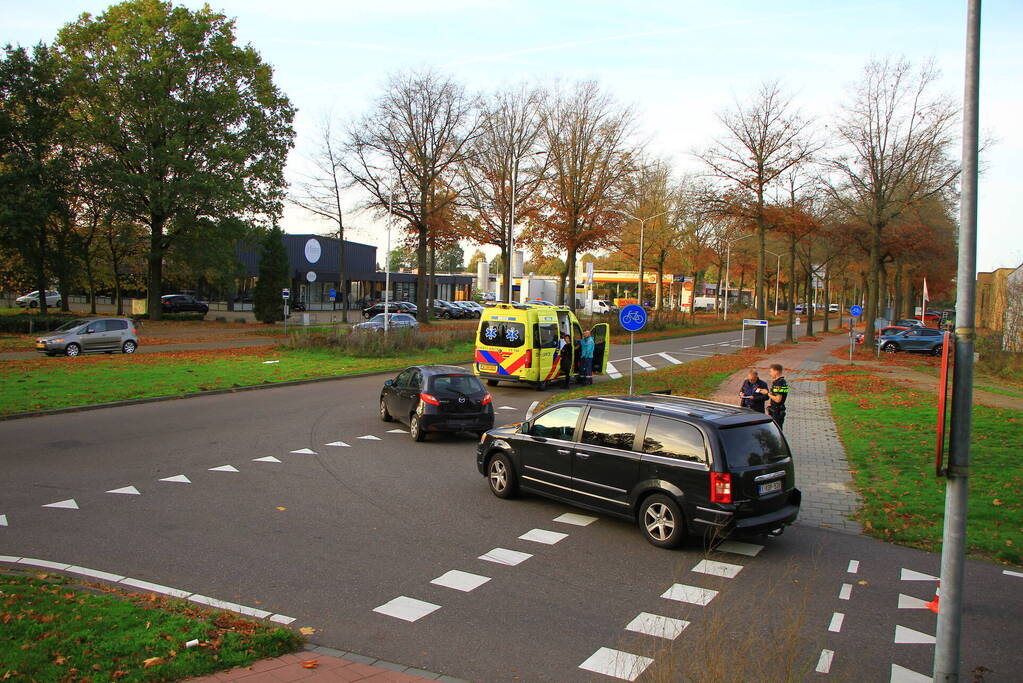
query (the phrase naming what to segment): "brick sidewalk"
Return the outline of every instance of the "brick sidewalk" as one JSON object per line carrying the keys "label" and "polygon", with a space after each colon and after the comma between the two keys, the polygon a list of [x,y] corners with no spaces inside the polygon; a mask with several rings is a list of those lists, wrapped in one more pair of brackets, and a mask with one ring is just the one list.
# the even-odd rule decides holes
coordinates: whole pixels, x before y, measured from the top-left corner
{"label": "brick sidewalk", "polygon": [[[826,383],[808,378],[826,364],[837,362],[831,354],[833,350],[848,344],[848,337],[841,335],[825,335],[820,342],[806,342],[769,356],[755,365],[763,380],[770,382],[768,367],[775,362],[785,367],[784,374],[790,386],[784,430],[796,461],[796,484],[804,494],[798,523],[859,533],[863,527],[850,518],[861,503],[853,488],[843,447],[839,439],[826,393]],[[737,404],[738,390],[747,373],[743,369],[726,380],[713,399],[724,403]]]}

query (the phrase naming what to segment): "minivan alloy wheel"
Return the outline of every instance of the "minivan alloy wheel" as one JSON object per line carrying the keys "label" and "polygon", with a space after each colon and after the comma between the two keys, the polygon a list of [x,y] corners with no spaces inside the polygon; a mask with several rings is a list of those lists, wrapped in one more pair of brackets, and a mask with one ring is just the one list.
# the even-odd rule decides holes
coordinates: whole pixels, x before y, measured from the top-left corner
{"label": "minivan alloy wheel", "polygon": [[644,500],[639,512],[639,524],[644,535],[651,544],[663,548],[675,548],[682,542],[685,532],[685,523],[677,503],[671,497],[661,494],[654,494]]}
{"label": "minivan alloy wheel", "polygon": [[492,493],[499,498],[509,498],[515,495],[518,486],[516,475],[508,458],[504,453],[496,453],[487,465],[487,477]]}
{"label": "minivan alloy wheel", "polygon": [[666,505],[659,503],[655,503],[647,507],[644,516],[644,524],[647,531],[656,540],[663,541],[670,537],[675,529],[675,522],[674,517]]}

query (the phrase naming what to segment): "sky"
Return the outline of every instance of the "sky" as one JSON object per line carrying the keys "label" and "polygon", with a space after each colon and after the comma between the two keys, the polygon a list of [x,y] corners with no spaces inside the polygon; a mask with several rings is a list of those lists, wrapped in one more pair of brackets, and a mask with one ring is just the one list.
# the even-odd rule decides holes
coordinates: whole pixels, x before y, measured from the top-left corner
{"label": "sky", "polygon": [[[275,70],[275,81],[298,109],[296,146],[286,170],[290,180],[298,179],[315,149],[316,130],[327,115],[343,123],[361,116],[378,96],[389,73],[428,66],[449,73],[473,91],[485,93],[522,82],[547,84],[594,78],[623,103],[637,109],[641,139],[651,155],[671,160],[681,173],[705,171],[693,155],[722,132],[716,116],[750,95],[765,81],[780,81],[804,114],[824,125],[832,118],[870,58],[905,57],[917,65],[930,58],[942,72],[941,89],[961,101],[963,90],[966,1],[938,0],[852,3],[845,0],[692,2],[688,0],[607,1],[603,0],[373,0],[209,0],[210,6],[235,19],[239,42],[251,43]],[[1023,4],[1016,0],[990,0],[983,5],[980,120],[983,133],[994,141],[981,161],[977,270],[1019,266],[1023,261],[1023,191],[1023,128],[1019,124],[1023,107]],[[27,44],[52,41],[58,30],[83,12],[102,13],[109,1],[0,0],[0,42]],[[384,247],[384,229],[370,217],[354,212],[359,196],[349,196],[351,239]],[[327,233],[329,225],[289,205],[281,225],[290,233]],[[205,3],[197,0],[179,2],[195,9]]]}

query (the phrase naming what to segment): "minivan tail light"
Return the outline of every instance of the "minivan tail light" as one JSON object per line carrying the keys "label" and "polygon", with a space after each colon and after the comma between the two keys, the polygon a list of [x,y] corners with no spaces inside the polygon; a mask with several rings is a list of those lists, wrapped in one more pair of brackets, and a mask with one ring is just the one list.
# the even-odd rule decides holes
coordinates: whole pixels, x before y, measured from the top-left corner
{"label": "minivan tail light", "polygon": [[439,406],[440,404],[439,400],[434,396],[430,394],[426,393],[420,393],[420,399],[424,402],[435,406]]}
{"label": "minivan tail light", "polygon": [[711,472],[710,486],[711,502],[716,503],[732,503],[731,475],[728,473],[723,473]]}
{"label": "minivan tail light", "polygon": [[486,405],[492,402],[492,396],[490,393],[486,393],[482,400],[481,401],[481,405]]}

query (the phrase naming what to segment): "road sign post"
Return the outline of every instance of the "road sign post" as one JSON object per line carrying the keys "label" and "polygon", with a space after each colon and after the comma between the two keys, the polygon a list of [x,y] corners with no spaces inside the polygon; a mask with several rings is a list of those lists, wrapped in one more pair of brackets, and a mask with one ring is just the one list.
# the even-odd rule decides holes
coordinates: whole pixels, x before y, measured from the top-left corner
{"label": "road sign post", "polygon": [[281,293],[283,301],[283,305],[284,327],[285,332],[287,335],[287,324],[289,313],[289,309],[290,289],[284,288]]}
{"label": "road sign post", "polygon": [[630,373],[629,396],[633,395],[634,391],[634,370],[635,366],[634,355],[634,333],[644,327],[647,321],[647,313],[641,305],[631,304],[622,308],[619,314],[619,321],[623,329],[630,332]]}
{"label": "road sign post", "polygon": [[764,338],[764,348],[767,349],[768,343],[768,320],[750,319],[744,319],[742,325],[740,343],[740,348],[744,348],[744,332],[746,326],[758,327],[762,327],[765,329]]}
{"label": "road sign post", "polygon": [[862,307],[858,305],[854,305],[849,308],[850,316],[850,336],[849,359],[850,365],[853,361],[854,341],[854,319],[862,315]]}

